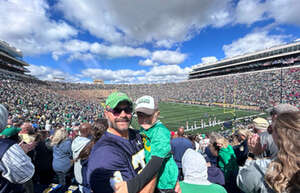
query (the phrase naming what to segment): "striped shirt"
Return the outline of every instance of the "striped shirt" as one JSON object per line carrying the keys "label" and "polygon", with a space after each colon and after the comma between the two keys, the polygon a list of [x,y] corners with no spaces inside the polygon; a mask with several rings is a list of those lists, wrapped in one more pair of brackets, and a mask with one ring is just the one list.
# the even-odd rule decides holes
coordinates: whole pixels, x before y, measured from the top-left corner
{"label": "striped shirt", "polygon": [[4,153],[2,158],[0,161],[0,173],[1,171],[3,177],[10,181],[12,183],[21,184],[26,182],[31,179],[34,174],[34,166],[31,161],[30,157],[27,156],[23,150],[18,144],[14,144]]}

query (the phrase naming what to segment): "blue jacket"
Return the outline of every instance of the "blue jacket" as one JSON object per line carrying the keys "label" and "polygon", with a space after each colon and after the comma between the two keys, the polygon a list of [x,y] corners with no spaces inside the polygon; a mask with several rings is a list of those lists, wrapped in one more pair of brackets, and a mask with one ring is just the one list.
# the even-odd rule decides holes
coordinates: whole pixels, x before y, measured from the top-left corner
{"label": "blue jacket", "polygon": [[72,143],[71,139],[66,139],[53,147],[53,160],[52,164],[54,171],[59,172],[57,171],[66,173],[70,170],[71,166],[72,155],[71,144]]}
{"label": "blue jacket", "polygon": [[112,188],[115,182],[123,181],[127,181],[136,176],[138,171],[142,168],[141,161],[145,164],[144,157],[144,150],[143,143],[138,131],[133,130],[129,129],[129,140],[120,137],[112,134],[108,132],[105,132],[101,139],[97,141],[93,148],[88,161],[87,178],[90,186],[94,193],[113,193],[114,191]]}

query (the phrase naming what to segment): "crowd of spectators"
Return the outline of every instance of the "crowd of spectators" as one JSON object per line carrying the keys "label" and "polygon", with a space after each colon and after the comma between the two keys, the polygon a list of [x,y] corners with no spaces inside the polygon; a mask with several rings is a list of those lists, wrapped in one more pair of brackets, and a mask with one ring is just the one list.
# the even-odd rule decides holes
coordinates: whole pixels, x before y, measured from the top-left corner
{"label": "crowd of spectators", "polygon": [[0,72],[0,103],[4,104],[7,108],[13,121],[17,122],[18,119],[29,120],[43,128],[53,125],[62,125],[70,128],[76,124],[83,121],[89,122],[97,116],[102,116],[103,108],[99,103],[77,95],[73,96],[66,93],[61,94],[52,90],[46,85],[36,82],[11,79],[7,79],[7,77],[3,77]]}
{"label": "crowd of spectators", "polygon": [[[262,111],[280,102],[292,104],[299,107],[300,93],[299,67],[289,67],[291,68],[273,69],[261,71],[248,72],[236,74],[205,78],[194,80],[189,80],[176,83],[146,84],[107,84],[101,85],[74,83],[48,82],[47,83],[51,89],[58,90],[69,90],[84,91],[85,95],[90,95],[90,98],[100,93],[92,90],[104,90],[101,92],[109,91],[103,96],[105,97],[110,92],[114,90],[118,90],[129,94],[131,98],[136,99],[140,96],[149,95],[160,101],[174,100],[178,101],[208,103],[219,103],[234,104],[248,106],[254,106],[259,107]],[[99,99],[99,97],[94,97],[95,99]]]}
{"label": "crowd of spectators", "polygon": [[215,77],[186,81],[178,83],[131,85],[120,85],[118,89],[122,91],[130,94],[132,98],[149,93],[161,100],[175,99],[182,101],[195,101],[211,103],[219,103],[236,104],[248,106],[255,106],[259,107],[263,110],[279,102],[293,104],[299,106],[300,95],[299,72],[299,67],[297,68],[291,68],[279,70],[274,70],[228,75],[220,77]]}
{"label": "crowd of spectators", "polygon": [[[186,149],[177,155],[175,160],[180,163],[179,178],[183,193],[199,190],[205,191],[208,185],[217,184],[209,187],[217,192],[241,193],[264,192],[262,193],[284,192],[293,193],[299,191],[299,185],[297,179],[299,175],[299,137],[300,115],[298,111],[300,95],[300,67],[247,73],[227,76],[186,81],[179,83],[132,85],[103,85],[97,86],[86,84],[73,84],[54,82],[42,82],[29,77],[9,75],[4,72],[0,71],[0,139],[0,157],[2,161],[0,165],[1,174],[0,187],[10,189],[14,192],[38,193],[46,189],[50,192],[78,191],[89,192],[87,179],[85,175],[89,155],[93,146],[101,137],[108,125],[104,126],[103,112],[112,113],[119,115],[126,111],[131,114],[128,109],[124,109],[118,114],[116,109],[104,109],[101,103],[112,91],[119,90],[127,93],[134,99],[144,95],[152,95],[157,100],[177,99],[181,101],[199,101],[211,103],[220,102],[233,103],[252,106],[259,106],[262,110],[281,102],[291,105],[280,107],[276,106],[270,113],[272,117],[272,123],[262,119],[253,120],[252,129],[244,128],[233,134],[225,131],[214,134],[192,136],[184,139],[183,131],[173,135],[173,152],[175,156],[174,144],[182,150],[181,145],[175,142],[183,140],[188,144]],[[100,119],[102,126],[95,126]],[[17,162],[8,161],[14,159],[18,156]],[[14,167],[11,163],[17,163],[19,167]],[[198,165],[196,161],[207,164]],[[86,127],[90,128],[88,133]]]}

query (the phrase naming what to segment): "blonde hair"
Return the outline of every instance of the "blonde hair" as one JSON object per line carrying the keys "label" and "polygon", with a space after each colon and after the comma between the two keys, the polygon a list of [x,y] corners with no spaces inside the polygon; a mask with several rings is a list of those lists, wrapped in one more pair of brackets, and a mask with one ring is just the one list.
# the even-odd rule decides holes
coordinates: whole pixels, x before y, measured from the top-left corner
{"label": "blonde hair", "polygon": [[219,134],[215,132],[213,132],[212,134],[211,132],[210,138],[210,142],[211,144],[216,143],[221,144],[222,147],[227,148],[227,147],[229,144],[228,140],[226,138]]}
{"label": "blonde hair", "polygon": [[247,138],[251,136],[252,135],[251,131],[247,130],[249,129],[242,128],[238,130],[236,134],[240,136],[245,136]]}
{"label": "blonde hair", "polygon": [[212,143],[216,142],[216,139],[222,137],[219,133],[215,132],[213,132],[209,134],[210,143],[214,144]]}
{"label": "blonde hair", "polygon": [[65,128],[59,128],[61,129],[57,129],[54,134],[51,140],[51,146],[54,146],[58,144],[62,141],[68,137],[68,133]]}
{"label": "blonde hair", "polygon": [[219,144],[221,144],[221,147],[226,148],[228,147],[229,143],[229,142],[225,137],[221,136],[221,137],[216,139],[216,143]]}
{"label": "blonde hair", "polygon": [[277,159],[271,162],[269,166],[266,174],[265,179],[268,185],[273,188],[276,192],[280,193],[285,191],[287,187],[288,183],[296,172],[300,170],[300,145],[299,141],[300,137],[300,112],[288,112],[277,115],[279,116],[276,119],[275,124],[273,130],[277,136],[277,145],[279,150],[277,155]]}

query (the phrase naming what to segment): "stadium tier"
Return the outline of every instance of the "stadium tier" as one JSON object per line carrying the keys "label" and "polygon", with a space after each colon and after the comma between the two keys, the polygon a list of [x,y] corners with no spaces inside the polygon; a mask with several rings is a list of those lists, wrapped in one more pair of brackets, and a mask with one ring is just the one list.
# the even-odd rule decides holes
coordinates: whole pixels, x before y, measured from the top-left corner
{"label": "stadium tier", "polygon": [[0,69],[21,74],[27,73],[30,71],[24,67],[27,66],[29,66],[29,64],[28,64],[22,60],[23,56],[22,52],[19,50],[11,46],[7,43],[3,41],[0,40]]}
{"label": "stadium tier", "polygon": [[189,75],[189,79],[197,79],[205,77],[217,76],[236,73],[254,71],[279,67],[283,67],[296,65],[300,65],[300,42],[294,42],[294,43],[278,46],[260,51],[222,60],[212,63],[204,64],[200,64],[193,68]]}

